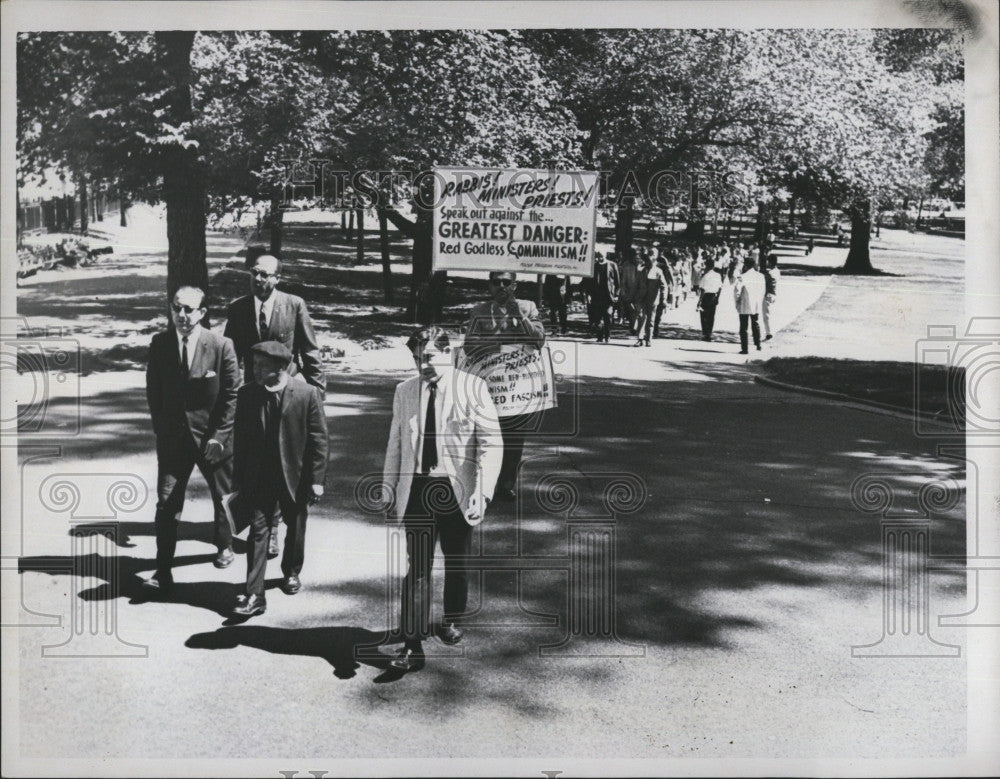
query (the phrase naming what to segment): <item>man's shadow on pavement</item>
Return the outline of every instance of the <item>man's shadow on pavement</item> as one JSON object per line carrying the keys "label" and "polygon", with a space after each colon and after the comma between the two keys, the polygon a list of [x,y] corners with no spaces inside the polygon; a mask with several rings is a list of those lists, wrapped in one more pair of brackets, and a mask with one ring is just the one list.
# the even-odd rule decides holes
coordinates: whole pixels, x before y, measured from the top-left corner
{"label": "man's shadow on pavement", "polygon": [[[18,560],[18,572],[33,571],[56,576],[75,576],[88,579],[105,579],[104,583],[80,591],[77,596],[87,602],[112,600],[121,597],[128,598],[130,604],[136,605],[150,602],[177,603],[210,610],[224,617],[230,617],[237,596],[242,590],[242,584],[217,581],[185,582],[175,583],[167,593],[152,593],[144,587],[140,573],[155,571],[156,559],[126,556],[108,557],[95,553],[85,555],[23,557]],[[215,554],[181,556],[174,559],[172,568],[213,562]]]}
{"label": "man's shadow on pavement", "polygon": [[[386,632],[374,632],[363,628],[342,626],[299,628],[284,628],[246,625],[220,628],[212,632],[194,634],[185,643],[185,647],[200,649],[232,649],[238,646],[245,646],[277,654],[320,657],[333,666],[335,676],[340,679],[352,679],[361,663],[385,671],[375,681],[389,681],[400,678],[403,674],[393,674],[388,667],[389,657],[374,652],[374,647],[385,641]],[[355,653],[355,647],[365,647],[366,651]]]}
{"label": "man's shadow on pavement", "polygon": [[[132,536],[155,536],[155,522],[117,521],[115,525],[117,530],[112,539],[119,548],[133,548],[137,546],[132,540]],[[178,525],[178,541],[194,540],[203,542],[214,547],[214,522],[196,522],[180,521]],[[108,524],[98,522],[77,525],[68,532],[71,537],[85,537],[108,534]],[[237,537],[233,539],[233,550],[237,555],[247,553],[247,542]]]}

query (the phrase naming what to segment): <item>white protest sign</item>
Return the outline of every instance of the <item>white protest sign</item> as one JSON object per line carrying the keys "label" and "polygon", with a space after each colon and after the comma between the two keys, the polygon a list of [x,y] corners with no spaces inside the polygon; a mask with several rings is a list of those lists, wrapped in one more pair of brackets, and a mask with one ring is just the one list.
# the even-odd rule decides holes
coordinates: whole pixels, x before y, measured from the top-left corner
{"label": "white protest sign", "polygon": [[544,345],[541,349],[529,344],[508,344],[500,346],[499,350],[474,361],[467,360],[463,369],[482,378],[486,383],[499,417],[527,414],[557,406],[553,368],[549,348]]}
{"label": "white protest sign", "polygon": [[592,277],[598,193],[598,173],[591,171],[561,171],[526,169],[435,168],[435,206],[433,216],[433,270],[481,270],[545,273]]}

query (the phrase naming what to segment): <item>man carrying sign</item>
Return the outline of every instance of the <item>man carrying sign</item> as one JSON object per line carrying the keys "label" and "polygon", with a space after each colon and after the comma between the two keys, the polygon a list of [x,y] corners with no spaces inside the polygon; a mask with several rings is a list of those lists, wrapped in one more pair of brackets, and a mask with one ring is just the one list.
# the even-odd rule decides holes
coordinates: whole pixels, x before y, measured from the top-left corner
{"label": "man carrying sign", "polygon": [[[544,345],[546,334],[536,305],[530,301],[515,299],[516,273],[502,271],[490,272],[490,287],[491,299],[474,306],[466,325],[463,349],[468,360],[473,364],[499,352],[504,345],[529,345],[539,349]],[[537,426],[537,413],[499,416],[504,445],[503,459],[494,498],[512,500],[515,496],[514,489],[524,446],[525,432]]]}

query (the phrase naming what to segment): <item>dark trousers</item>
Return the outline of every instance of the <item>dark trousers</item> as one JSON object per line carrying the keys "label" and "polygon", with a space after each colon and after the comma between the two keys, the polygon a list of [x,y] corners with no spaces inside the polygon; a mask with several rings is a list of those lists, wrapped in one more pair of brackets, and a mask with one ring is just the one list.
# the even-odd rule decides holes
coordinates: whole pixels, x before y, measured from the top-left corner
{"label": "dark trousers", "polygon": [[718,301],[718,293],[703,293],[700,302],[701,310],[700,314],[702,331],[705,338],[711,338],[713,331],[717,305]]}
{"label": "dark trousers", "polygon": [[192,472],[196,465],[207,483],[213,502],[214,523],[213,542],[220,550],[232,544],[231,530],[221,504],[221,497],[230,492],[232,477],[232,457],[227,457],[216,465],[206,462],[192,441],[176,447],[169,453],[162,453],[158,456],[157,505],[154,519],[157,551],[157,571],[164,573],[169,571],[175,555],[179,523],[184,505],[187,486]]}
{"label": "dark trousers", "polygon": [[567,329],[567,302],[563,297],[556,300],[549,300],[550,312],[550,321],[553,327],[558,324],[561,329]]}
{"label": "dark trousers", "polygon": [[249,537],[247,567],[246,594],[264,595],[268,543],[271,531],[270,518],[279,512],[286,524],[287,533],[281,561],[281,569],[284,576],[300,575],[304,561],[304,541],[308,511],[308,505],[305,496],[295,500],[283,489],[283,494],[272,496],[265,495],[253,500],[252,516]]}
{"label": "dark trousers", "polygon": [[658,296],[652,300],[644,300],[639,302],[640,312],[636,324],[636,330],[640,339],[650,340],[650,339],[655,317],[658,329],[658,319],[662,312],[659,307],[662,299]]}
{"label": "dark trousers", "polygon": [[540,411],[533,414],[517,415],[499,418],[499,422],[504,446],[502,462],[497,486],[513,490],[516,484],[518,468],[522,458],[524,444],[527,435],[537,431]]}
{"label": "dark trousers", "polygon": [[403,521],[405,530],[408,567],[402,590],[401,629],[404,639],[409,643],[420,641],[430,635],[431,577],[436,543],[439,539],[445,562],[444,597],[444,622],[453,622],[466,611],[468,595],[468,577],[467,560],[471,553],[472,528],[467,523],[458,504],[449,478],[434,478],[418,475],[413,479]]}
{"label": "dark trousers", "polygon": [[588,310],[589,320],[596,333],[597,337],[603,340],[609,339],[611,330],[612,316],[614,308],[614,304],[609,300],[597,300],[591,299]]}
{"label": "dark trousers", "polygon": [[756,347],[760,347],[761,342],[758,318],[758,314],[739,314],[740,326],[740,342],[742,351],[748,351],[748,323],[752,330],[753,341]]}

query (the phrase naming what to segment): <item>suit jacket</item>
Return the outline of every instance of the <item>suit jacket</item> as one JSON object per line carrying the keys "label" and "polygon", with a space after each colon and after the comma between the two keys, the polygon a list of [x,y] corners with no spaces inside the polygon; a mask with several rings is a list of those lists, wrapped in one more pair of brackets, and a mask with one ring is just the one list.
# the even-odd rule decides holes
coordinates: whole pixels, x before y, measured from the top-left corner
{"label": "suit jacket", "polygon": [[589,295],[595,303],[618,303],[620,287],[620,277],[618,265],[614,261],[605,260],[603,267],[596,262],[594,266],[594,276],[583,280],[584,291]]}
{"label": "suit jacket", "polygon": [[637,301],[638,281],[641,269],[635,262],[625,260],[619,267],[620,280],[621,284],[620,295],[623,300],[631,303]]}
{"label": "suit jacket", "polygon": [[171,328],[154,336],[150,348],[146,376],[146,393],[154,431],[156,435],[158,456],[170,455],[190,446],[192,441],[200,452],[207,440],[214,439],[223,445],[223,458],[232,454],[231,442],[237,391],[240,381],[237,357],[231,340],[202,328],[193,353],[189,355],[190,368],[186,379],[182,377],[176,332]]}
{"label": "suit jacket", "polygon": [[293,364],[297,369],[291,369],[291,373],[300,372],[306,381],[325,392],[326,382],[321,365],[318,347],[312,323],[304,302],[301,298],[275,289],[272,294],[275,298],[266,336],[262,338],[258,335],[255,308],[253,295],[244,296],[233,302],[227,310],[227,322],[224,335],[232,339],[239,359],[243,362],[245,383],[254,381],[250,348],[261,340],[278,340],[293,352]]}
{"label": "suit jacket", "polygon": [[734,295],[738,314],[745,315],[759,314],[766,289],[764,276],[756,270],[752,269],[745,272],[735,280]]}
{"label": "suit jacket", "polygon": [[517,326],[503,331],[496,331],[497,321],[496,308],[492,300],[488,300],[474,306],[466,323],[463,351],[474,360],[498,350],[503,344],[532,344],[540,348],[545,343],[545,329],[535,302],[524,300],[517,300],[519,313]]}
{"label": "suit jacket", "polygon": [[[438,418],[439,469],[445,473],[451,482],[459,506],[465,513],[470,496],[480,496],[480,506],[485,510],[485,500],[492,497],[499,474],[503,453],[503,443],[496,411],[485,382],[475,375],[456,369],[441,377],[439,384],[441,414]],[[393,415],[383,471],[384,493],[393,501],[390,510],[399,522],[403,519],[418,461],[417,453],[422,445],[421,411],[429,400],[419,374],[400,383],[396,389],[393,402]],[[479,519],[468,522],[472,526],[482,521],[482,512]]]}
{"label": "suit jacket", "polygon": [[[662,270],[658,265],[654,264],[650,270],[640,269],[636,290],[635,301],[641,304],[653,305],[659,300],[665,299],[668,282]],[[653,278],[648,277],[650,273],[654,274]]]}
{"label": "suit jacket", "polygon": [[[282,396],[279,435],[279,452],[286,489],[291,497],[298,499],[313,485],[324,484],[328,449],[328,437],[325,417],[320,396],[312,386],[299,379],[289,379]],[[265,438],[264,419],[264,406],[270,392],[255,381],[242,385],[237,394],[234,433],[234,488],[251,499],[264,493]]]}

